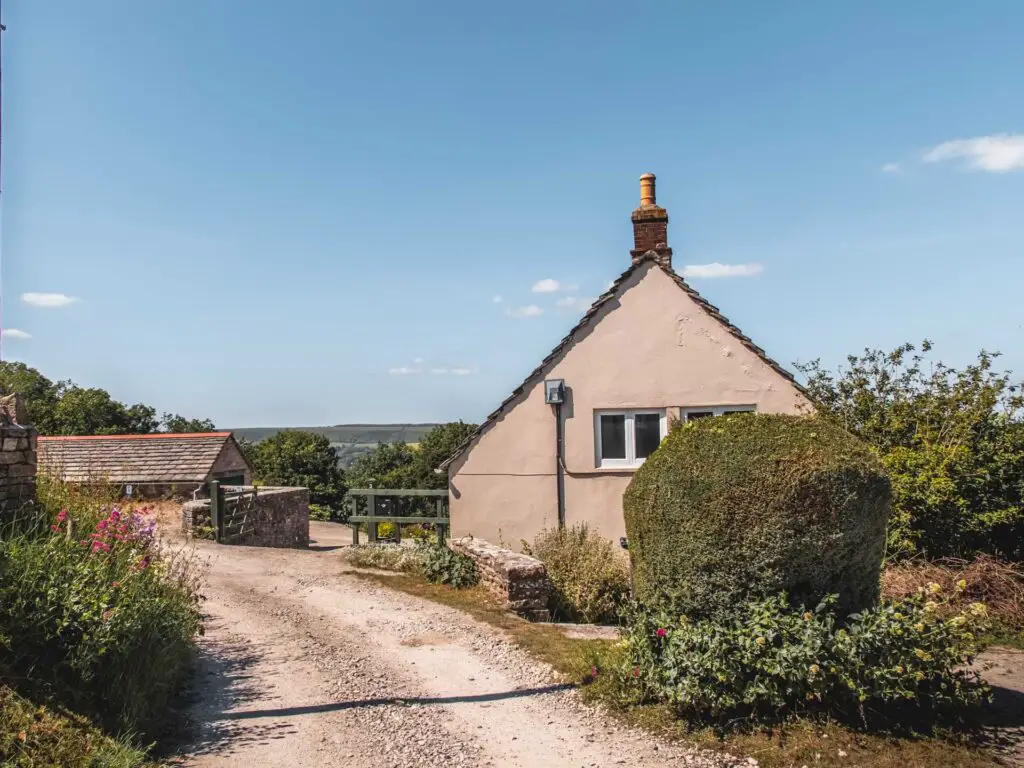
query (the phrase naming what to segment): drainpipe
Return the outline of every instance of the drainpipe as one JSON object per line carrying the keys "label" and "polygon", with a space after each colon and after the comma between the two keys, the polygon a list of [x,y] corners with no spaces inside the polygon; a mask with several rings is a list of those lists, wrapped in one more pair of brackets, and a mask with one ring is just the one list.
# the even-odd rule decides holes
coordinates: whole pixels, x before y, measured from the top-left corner
{"label": "drainpipe", "polygon": [[564,424],[562,416],[562,403],[555,403],[554,408],[556,423],[556,462],[557,496],[558,524],[559,529],[565,527],[565,487],[564,438]]}

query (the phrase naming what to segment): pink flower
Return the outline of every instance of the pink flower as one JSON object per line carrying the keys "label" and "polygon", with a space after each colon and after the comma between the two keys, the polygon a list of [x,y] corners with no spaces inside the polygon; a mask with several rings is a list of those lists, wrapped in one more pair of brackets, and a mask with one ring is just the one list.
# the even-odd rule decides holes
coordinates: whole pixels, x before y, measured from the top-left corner
{"label": "pink flower", "polygon": [[103,611],[102,616],[103,620],[108,620],[110,619],[112,615],[112,611],[108,609],[108,610]]}
{"label": "pink flower", "polygon": [[59,525],[51,525],[50,527],[51,531],[55,532],[59,532],[61,530]]}
{"label": "pink flower", "polygon": [[662,628],[658,628],[655,633],[658,638],[663,638],[665,637],[667,633],[666,629]]}
{"label": "pink flower", "polygon": [[638,678],[640,675],[640,669],[638,666],[633,668],[632,673],[634,678]]}
{"label": "pink flower", "polygon": [[68,518],[68,513],[66,509],[59,512],[56,518],[57,523],[62,523]]}
{"label": "pink flower", "polygon": [[118,588],[121,586],[120,582],[118,581],[113,581],[112,584],[113,587]]}
{"label": "pink flower", "polygon": [[594,678],[596,678],[598,674],[598,669],[596,666],[592,666],[590,670],[590,676]]}

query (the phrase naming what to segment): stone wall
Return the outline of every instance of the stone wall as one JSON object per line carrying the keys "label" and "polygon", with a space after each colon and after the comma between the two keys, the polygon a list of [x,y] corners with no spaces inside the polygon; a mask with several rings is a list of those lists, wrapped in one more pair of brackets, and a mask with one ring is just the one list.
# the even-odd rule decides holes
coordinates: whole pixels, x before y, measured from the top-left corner
{"label": "stone wall", "polygon": [[18,394],[0,397],[0,516],[13,513],[35,500],[37,467],[36,440],[36,430],[25,423],[27,418]]}
{"label": "stone wall", "polygon": [[551,589],[544,564],[532,557],[499,547],[484,540],[469,536],[449,542],[452,549],[472,558],[476,564],[482,584],[501,599],[509,609],[532,620],[545,621],[550,620],[549,601]]}
{"label": "stone wall", "polygon": [[[255,499],[230,499],[232,491],[252,491],[251,487],[241,488],[229,487],[224,489],[228,497],[224,504],[230,508],[240,503],[250,505],[249,518],[253,532],[228,543],[249,546],[307,548],[309,541],[309,491],[305,488],[275,487],[258,487]],[[189,535],[212,538],[210,502],[208,498],[183,503],[182,508],[182,531]]]}

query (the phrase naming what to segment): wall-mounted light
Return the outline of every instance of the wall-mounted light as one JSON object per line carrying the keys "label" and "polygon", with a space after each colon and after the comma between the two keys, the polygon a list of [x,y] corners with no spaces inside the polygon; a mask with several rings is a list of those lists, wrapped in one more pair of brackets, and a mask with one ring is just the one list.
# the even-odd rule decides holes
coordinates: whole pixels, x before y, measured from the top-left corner
{"label": "wall-mounted light", "polygon": [[545,404],[551,404],[560,405],[565,402],[565,389],[564,380],[560,379],[544,380],[545,394]]}

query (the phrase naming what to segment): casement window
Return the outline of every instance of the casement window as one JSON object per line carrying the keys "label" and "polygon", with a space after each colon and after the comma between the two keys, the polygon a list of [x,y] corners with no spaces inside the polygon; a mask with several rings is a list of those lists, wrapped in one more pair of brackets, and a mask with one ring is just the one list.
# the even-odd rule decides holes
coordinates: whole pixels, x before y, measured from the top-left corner
{"label": "casement window", "polygon": [[684,407],[680,408],[680,412],[681,420],[685,422],[698,419],[724,415],[728,413],[745,412],[756,412],[756,406],[750,405],[732,405],[728,406],[710,406]]}
{"label": "casement window", "polygon": [[605,410],[595,411],[595,441],[597,466],[603,468],[625,468],[638,467],[658,446],[667,433],[666,413],[664,409],[635,409],[631,410]]}

